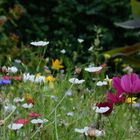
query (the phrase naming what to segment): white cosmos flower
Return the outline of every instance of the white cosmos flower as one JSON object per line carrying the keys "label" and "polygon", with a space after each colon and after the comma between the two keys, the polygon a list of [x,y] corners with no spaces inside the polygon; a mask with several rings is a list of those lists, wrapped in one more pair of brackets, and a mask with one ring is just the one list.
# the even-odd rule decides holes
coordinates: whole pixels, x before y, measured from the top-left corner
{"label": "white cosmos flower", "polygon": [[97,67],[91,67],[85,68],[85,71],[92,72],[97,72],[103,69],[102,68],[101,66]]}
{"label": "white cosmos flower", "polygon": [[11,124],[10,125],[9,123],[8,128],[12,130],[17,130],[23,127],[23,124],[19,124],[13,123]]}
{"label": "white cosmos flower", "polygon": [[7,112],[11,112],[15,110],[16,108],[17,107],[11,104],[7,104],[9,105],[4,106],[4,110]]}
{"label": "white cosmos flower", "polygon": [[45,41],[33,41],[35,42],[31,42],[30,44],[36,46],[45,46],[49,44],[48,40],[47,42]]}
{"label": "white cosmos flower", "polygon": [[111,108],[107,107],[99,107],[101,108],[97,107],[96,108],[95,112],[98,113],[104,113],[106,112]]}
{"label": "white cosmos flower", "polygon": [[75,84],[81,84],[86,81],[84,80],[80,80],[76,78],[73,78],[69,79],[69,82]]}
{"label": "white cosmos flower", "polygon": [[17,73],[18,71],[18,69],[14,66],[10,67],[8,67],[8,72],[11,73]]}
{"label": "white cosmos flower", "polygon": [[83,129],[75,128],[75,132],[79,133],[84,134],[86,135],[89,128],[90,127],[84,127]]}
{"label": "white cosmos flower", "polygon": [[21,106],[24,108],[29,109],[33,107],[33,104],[32,103],[28,104],[26,103]]}
{"label": "white cosmos flower", "polygon": [[84,42],[84,40],[79,38],[76,40],[80,43]]}
{"label": "white cosmos flower", "polygon": [[13,101],[16,103],[23,102],[24,100],[24,98],[22,98],[16,97],[16,99],[15,97]]}
{"label": "white cosmos flower", "polygon": [[103,86],[107,85],[107,82],[105,81],[101,82],[103,81],[99,81],[95,84],[98,86]]}
{"label": "white cosmos flower", "polygon": [[48,122],[48,120],[44,119],[35,119],[31,120],[31,123],[36,124],[40,124]]}

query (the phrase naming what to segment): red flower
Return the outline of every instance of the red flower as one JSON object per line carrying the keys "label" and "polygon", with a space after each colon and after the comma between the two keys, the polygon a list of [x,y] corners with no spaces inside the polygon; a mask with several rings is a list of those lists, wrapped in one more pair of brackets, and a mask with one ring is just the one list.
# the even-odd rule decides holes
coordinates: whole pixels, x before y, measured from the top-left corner
{"label": "red flower", "polygon": [[108,115],[112,112],[113,108],[113,104],[108,102],[100,102],[102,103],[97,103],[96,106],[96,112],[99,113],[103,114],[104,115]]}
{"label": "red flower", "polygon": [[33,113],[29,113],[29,117],[32,118],[37,118],[43,115],[39,114],[32,112]]}
{"label": "red flower", "polygon": [[17,124],[21,124],[25,125],[30,121],[27,119],[18,119],[18,120],[14,122]]}

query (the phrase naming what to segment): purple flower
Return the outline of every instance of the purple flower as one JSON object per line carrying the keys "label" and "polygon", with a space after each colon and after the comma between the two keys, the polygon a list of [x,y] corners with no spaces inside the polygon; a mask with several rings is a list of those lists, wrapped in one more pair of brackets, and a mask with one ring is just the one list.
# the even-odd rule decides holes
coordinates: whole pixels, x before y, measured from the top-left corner
{"label": "purple flower", "polygon": [[122,78],[116,77],[114,77],[113,80],[113,87],[118,91],[116,92],[130,94],[135,94],[140,92],[140,80],[137,74],[133,73],[131,74],[127,74],[121,77]]}
{"label": "purple flower", "polygon": [[11,84],[11,80],[0,79],[0,85],[4,85]]}

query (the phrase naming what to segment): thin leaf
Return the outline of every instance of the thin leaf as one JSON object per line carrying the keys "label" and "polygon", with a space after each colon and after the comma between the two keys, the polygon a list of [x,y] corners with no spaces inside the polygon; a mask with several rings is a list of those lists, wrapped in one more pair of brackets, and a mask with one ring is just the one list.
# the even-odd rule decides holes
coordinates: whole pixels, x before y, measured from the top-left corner
{"label": "thin leaf", "polygon": [[123,22],[118,23],[114,23],[115,25],[126,29],[133,29],[140,28],[140,18],[135,18],[135,19]]}

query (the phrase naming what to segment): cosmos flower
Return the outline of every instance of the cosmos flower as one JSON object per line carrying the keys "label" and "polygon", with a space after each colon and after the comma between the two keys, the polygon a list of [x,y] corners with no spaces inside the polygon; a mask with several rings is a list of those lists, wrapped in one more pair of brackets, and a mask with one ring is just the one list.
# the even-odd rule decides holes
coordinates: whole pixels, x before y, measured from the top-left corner
{"label": "cosmos flower", "polygon": [[127,94],[135,94],[140,92],[140,80],[137,74],[133,73],[131,74],[127,74],[121,77],[122,78],[116,77],[114,77],[113,80],[114,85],[113,85],[116,90],[120,92],[125,92]]}
{"label": "cosmos flower", "polygon": [[60,60],[56,59],[55,62],[53,59],[52,62],[52,68],[58,70],[64,68],[63,64],[62,66]]}
{"label": "cosmos flower", "polygon": [[69,79],[69,82],[73,84],[81,84],[86,81],[84,80],[80,80],[76,78],[73,78]]}
{"label": "cosmos flower", "polygon": [[124,94],[117,92],[114,94],[110,92],[108,92],[107,95],[107,101],[112,103],[113,104],[120,104],[125,102],[126,98],[125,96],[122,95]]}
{"label": "cosmos flower", "polygon": [[105,115],[108,115],[112,112],[113,108],[113,104],[108,102],[100,102],[102,103],[98,103],[96,104],[96,108],[95,112],[98,113]]}
{"label": "cosmos flower", "polygon": [[49,44],[48,40],[47,42],[45,41],[36,41],[29,43],[34,46],[45,46]]}

